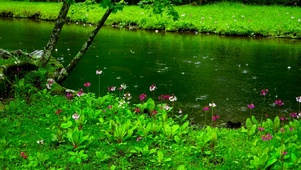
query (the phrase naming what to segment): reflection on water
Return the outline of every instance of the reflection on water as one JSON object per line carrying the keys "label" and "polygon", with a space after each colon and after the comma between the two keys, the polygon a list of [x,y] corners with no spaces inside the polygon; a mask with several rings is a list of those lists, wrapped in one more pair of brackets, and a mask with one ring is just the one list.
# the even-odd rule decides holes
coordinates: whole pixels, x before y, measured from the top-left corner
{"label": "reflection on water", "polygon": [[[222,121],[243,121],[250,114],[246,104],[254,103],[255,107],[251,112],[259,117],[263,111],[271,117],[276,115],[287,116],[293,111],[297,111],[298,106],[294,97],[301,95],[301,44],[301,40],[237,37],[227,37],[211,35],[193,34],[160,33],[141,31],[130,31],[122,29],[103,28],[100,32],[85,56],[68,79],[64,82],[65,86],[76,89],[83,88],[84,82],[91,82],[90,91],[97,93],[98,78],[94,71],[98,69],[104,70],[101,76],[101,93],[106,95],[108,86],[120,86],[123,82],[129,86],[127,90],[133,95],[133,103],[139,102],[139,94],[144,93],[151,97],[153,96],[148,87],[154,83],[158,86],[154,96],[165,94],[175,94],[178,99],[175,104],[176,112],[180,109],[198,122],[204,117],[203,107],[214,101],[217,105],[214,110],[216,114],[220,115]],[[53,23],[45,22],[30,22],[26,20],[0,20],[0,43],[2,48],[13,49],[20,48],[29,51],[42,48],[46,44],[52,30]],[[53,55],[66,66],[85,40],[92,27],[84,27],[73,25],[65,25],[55,51]],[[279,109],[272,105],[276,98],[283,100],[285,104]],[[263,104],[263,98],[260,94],[260,89],[270,89]]]}

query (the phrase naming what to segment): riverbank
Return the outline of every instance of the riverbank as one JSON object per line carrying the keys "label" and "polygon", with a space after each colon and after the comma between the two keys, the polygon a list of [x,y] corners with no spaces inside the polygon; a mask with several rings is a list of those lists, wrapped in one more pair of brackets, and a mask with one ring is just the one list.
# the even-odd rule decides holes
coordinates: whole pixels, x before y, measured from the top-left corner
{"label": "riverbank", "polygon": [[[259,6],[247,5],[239,3],[220,3],[201,6],[179,6],[175,7],[180,16],[179,21],[174,21],[165,15],[154,15],[149,11],[144,10],[137,6],[127,6],[121,11],[110,15],[105,25],[112,25],[122,27],[145,29],[164,31],[177,31],[181,32],[186,31],[224,35],[253,36],[295,38],[301,38],[301,12],[300,7],[266,6]],[[62,4],[59,3],[17,2],[0,2],[0,16],[4,17],[25,18],[34,18],[54,21]],[[72,5],[68,15],[69,22],[76,23],[81,25],[94,24],[98,22],[105,10],[95,4],[87,6],[79,3]]]}

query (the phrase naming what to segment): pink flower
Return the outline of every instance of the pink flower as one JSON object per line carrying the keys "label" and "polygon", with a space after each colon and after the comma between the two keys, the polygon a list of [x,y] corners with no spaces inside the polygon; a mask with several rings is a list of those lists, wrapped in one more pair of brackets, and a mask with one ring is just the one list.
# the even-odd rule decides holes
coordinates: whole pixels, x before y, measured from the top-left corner
{"label": "pink flower", "polygon": [[247,107],[250,109],[254,109],[255,106],[252,102],[251,104],[247,104]]}
{"label": "pink flower", "polygon": [[205,111],[209,111],[210,109],[210,107],[208,106],[206,106],[202,109]]}
{"label": "pink flower", "polygon": [[66,97],[69,99],[71,99],[73,94],[69,92],[66,94]]}
{"label": "pink flower", "polygon": [[268,90],[269,89],[264,89],[262,90],[261,91],[261,95],[264,96],[267,94]]}
{"label": "pink flower", "polygon": [[133,111],[136,113],[140,113],[141,109],[139,108],[137,108]]}
{"label": "pink flower", "polygon": [[143,93],[143,95],[142,93],[139,97],[140,101],[143,101],[147,96],[147,95]]}
{"label": "pink flower", "polygon": [[80,89],[80,90],[77,94],[78,97],[82,96],[84,93],[83,89]]}
{"label": "pink flower", "polygon": [[271,140],[273,138],[270,134],[265,134],[267,135],[262,135],[262,140],[266,140],[264,141]]}
{"label": "pink flower", "polygon": [[22,157],[25,159],[29,158],[28,157],[24,152],[21,152],[20,155]]}
{"label": "pink flower", "polygon": [[87,83],[84,83],[85,88],[86,87],[90,87],[91,83],[89,82],[85,82]]}
{"label": "pink flower", "polygon": [[108,91],[115,91],[116,89],[116,87],[114,86],[110,86],[109,88],[108,86]]}
{"label": "pink flower", "polygon": [[281,122],[282,121],[286,120],[288,119],[284,117],[280,117]]}
{"label": "pink flower", "polygon": [[212,118],[213,121],[215,121],[221,117],[218,115],[214,115]]}
{"label": "pink flower", "polygon": [[264,131],[264,128],[262,127],[258,127],[258,131]]}
{"label": "pink flower", "polygon": [[156,85],[154,84],[152,84],[149,89],[150,91],[154,91],[156,89]]}
{"label": "pink flower", "polygon": [[96,75],[98,75],[102,74],[102,70],[96,70]]}
{"label": "pink flower", "polygon": [[112,105],[110,105],[109,104],[108,109],[112,109]]}
{"label": "pink flower", "polygon": [[298,115],[295,111],[294,113],[290,113],[290,116],[293,118],[297,117]]}
{"label": "pink flower", "polygon": [[283,100],[278,99],[280,100],[275,100],[275,105],[281,106],[285,104],[281,101]]}

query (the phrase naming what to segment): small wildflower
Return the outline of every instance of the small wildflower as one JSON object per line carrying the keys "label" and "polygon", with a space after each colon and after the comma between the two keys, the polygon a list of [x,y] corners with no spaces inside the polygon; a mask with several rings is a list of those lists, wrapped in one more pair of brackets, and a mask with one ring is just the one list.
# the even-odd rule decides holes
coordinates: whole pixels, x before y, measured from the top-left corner
{"label": "small wildflower", "polygon": [[168,111],[171,107],[167,105],[166,106],[165,104],[164,109]]}
{"label": "small wildflower", "polygon": [[132,99],[131,98],[131,94],[128,92],[124,94],[124,98],[128,100]]}
{"label": "small wildflower", "polygon": [[182,110],[180,108],[178,113],[181,114],[182,114]]}
{"label": "small wildflower", "polygon": [[171,102],[175,102],[177,99],[178,98],[174,95],[171,95],[169,98],[169,99]]}
{"label": "small wildflower", "polygon": [[264,127],[258,127],[258,131],[264,131]]}
{"label": "small wildflower", "polygon": [[297,118],[298,114],[295,112],[291,113],[290,112],[290,116],[293,118]]}
{"label": "small wildflower", "polygon": [[77,94],[78,97],[82,96],[84,93],[83,89],[80,89],[80,90]]}
{"label": "small wildflower", "polygon": [[285,132],[285,129],[284,128],[280,128],[280,132],[283,133]]}
{"label": "small wildflower", "polygon": [[110,105],[109,104],[108,109],[112,109],[112,105]]}
{"label": "small wildflower", "polygon": [[284,117],[280,117],[281,122],[282,121],[286,120],[288,119]]}
{"label": "small wildflower", "polygon": [[218,115],[214,115],[212,118],[213,121],[215,121],[221,117]]}
{"label": "small wildflower", "polygon": [[157,112],[159,111],[154,110],[152,112],[151,110],[151,115],[154,116],[159,113]]}
{"label": "small wildflower", "polygon": [[209,111],[210,109],[210,107],[208,106],[206,106],[202,109],[205,111]]}
{"label": "small wildflower", "polygon": [[96,75],[98,75],[102,74],[102,70],[96,70]]}
{"label": "small wildflower", "polygon": [[116,87],[114,86],[110,86],[109,88],[108,86],[108,91],[115,91],[116,89]]}
{"label": "small wildflower", "polygon": [[137,143],[138,142],[142,139],[141,135],[140,137],[136,138]]}
{"label": "small wildflower", "polygon": [[268,89],[265,89],[261,90],[261,95],[264,96],[268,93]]}
{"label": "small wildflower", "polygon": [[28,157],[24,152],[21,152],[20,155],[22,157],[25,159],[29,158]]}
{"label": "small wildflower", "polygon": [[69,99],[71,99],[73,95],[72,93],[68,92],[67,94],[66,92],[66,97]]}
{"label": "small wildflower", "polygon": [[125,90],[127,87],[127,85],[123,83],[123,85],[122,83],[120,87]]}
{"label": "small wildflower", "polygon": [[38,140],[37,143],[41,145],[45,144],[44,143],[44,140],[42,139],[43,140]]}
{"label": "small wildflower", "polygon": [[84,84],[85,87],[90,87],[91,85],[91,83],[89,82],[87,82],[85,83]]}
{"label": "small wildflower", "polygon": [[280,154],[284,156],[285,155],[289,152],[286,151],[284,151]]}
{"label": "small wildflower", "polygon": [[278,99],[280,100],[275,100],[275,105],[281,106],[285,104],[281,101],[283,100]]}
{"label": "small wildflower", "polygon": [[140,113],[141,109],[139,108],[137,108],[133,111],[136,113]]}
{"label": "small wildflower", "polygon": [[142,93],[139,97],[140,101],[143,101],[147,96],[147,95],[143,93],[143,95]]}
{"label": "small wildflower", "polygon": [[266,140],[264,141],[271,140],[273,138],[270,134],[265,134],[267,135],[262,135],[262,140]]}
{"label": "small wildflower", "polygon": [[251,104],[247,104],[247,107],[250,109],[254,109],[255,106],[252,102]]}
{"label": "small wildflower", "polygon": [[296,101],[300,103],[301,103],[301,96],[297,97],[296,96]]}
{"label": "small wildflower", "polygon": [[72,116],[72,117],[74,120],[78,120],[80,118],[80,114],[76,113],[75,112]]}
{"label": "small wildflower", "polygon": [[216,104],[214,103],[209,103],[209,106],[212,107],[216,107]]}
{"label": "small wildflower", "polygon": [[154,91],[156,89],[156,85],[154,84],[152,84],[149,89],[150,91]]}
{"label": "small wildflower", "polygon": [[47,82],[46,85],[47,89],[51,89],[52,86],[54,82],[54,79],[50,78],[46,80],[48,81]]}

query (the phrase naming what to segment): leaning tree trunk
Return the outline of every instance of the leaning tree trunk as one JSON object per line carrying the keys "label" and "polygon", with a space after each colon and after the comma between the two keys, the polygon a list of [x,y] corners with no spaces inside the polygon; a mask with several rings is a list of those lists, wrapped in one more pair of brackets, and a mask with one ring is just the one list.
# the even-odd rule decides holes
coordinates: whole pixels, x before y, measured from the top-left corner
{"label": "leaning tree trunk", "polygon": [[60,12],[53,30],[49,40],[45,49],[41,60],[41,64],[42,66],[46,66],[49,61],[51,55],[53,50],[54,49],[59,37],[61,31],[65,22],[66,17],[68,13],[70,7],[70,3],[67,2],[67,0],[63,0],[63,5],[61,8]]}
{"label": "leaning tree trunk", "polygon": [[[112,8],[108,8],[105,13],[102,17],[100,21],[98,22],[96,27],[91,33],[88,40],[84,43],[81,49],[76,55],[73,59],[68,65],[66,68],[66,72],[69,73],[73,72],[72,71],[78,63],[82,58],[94,39],[98,32],[105,22],[113,10]],[[60,74],[56,81],[59,83],[62,83],[67,77],[67,75],[65,74]]]}

